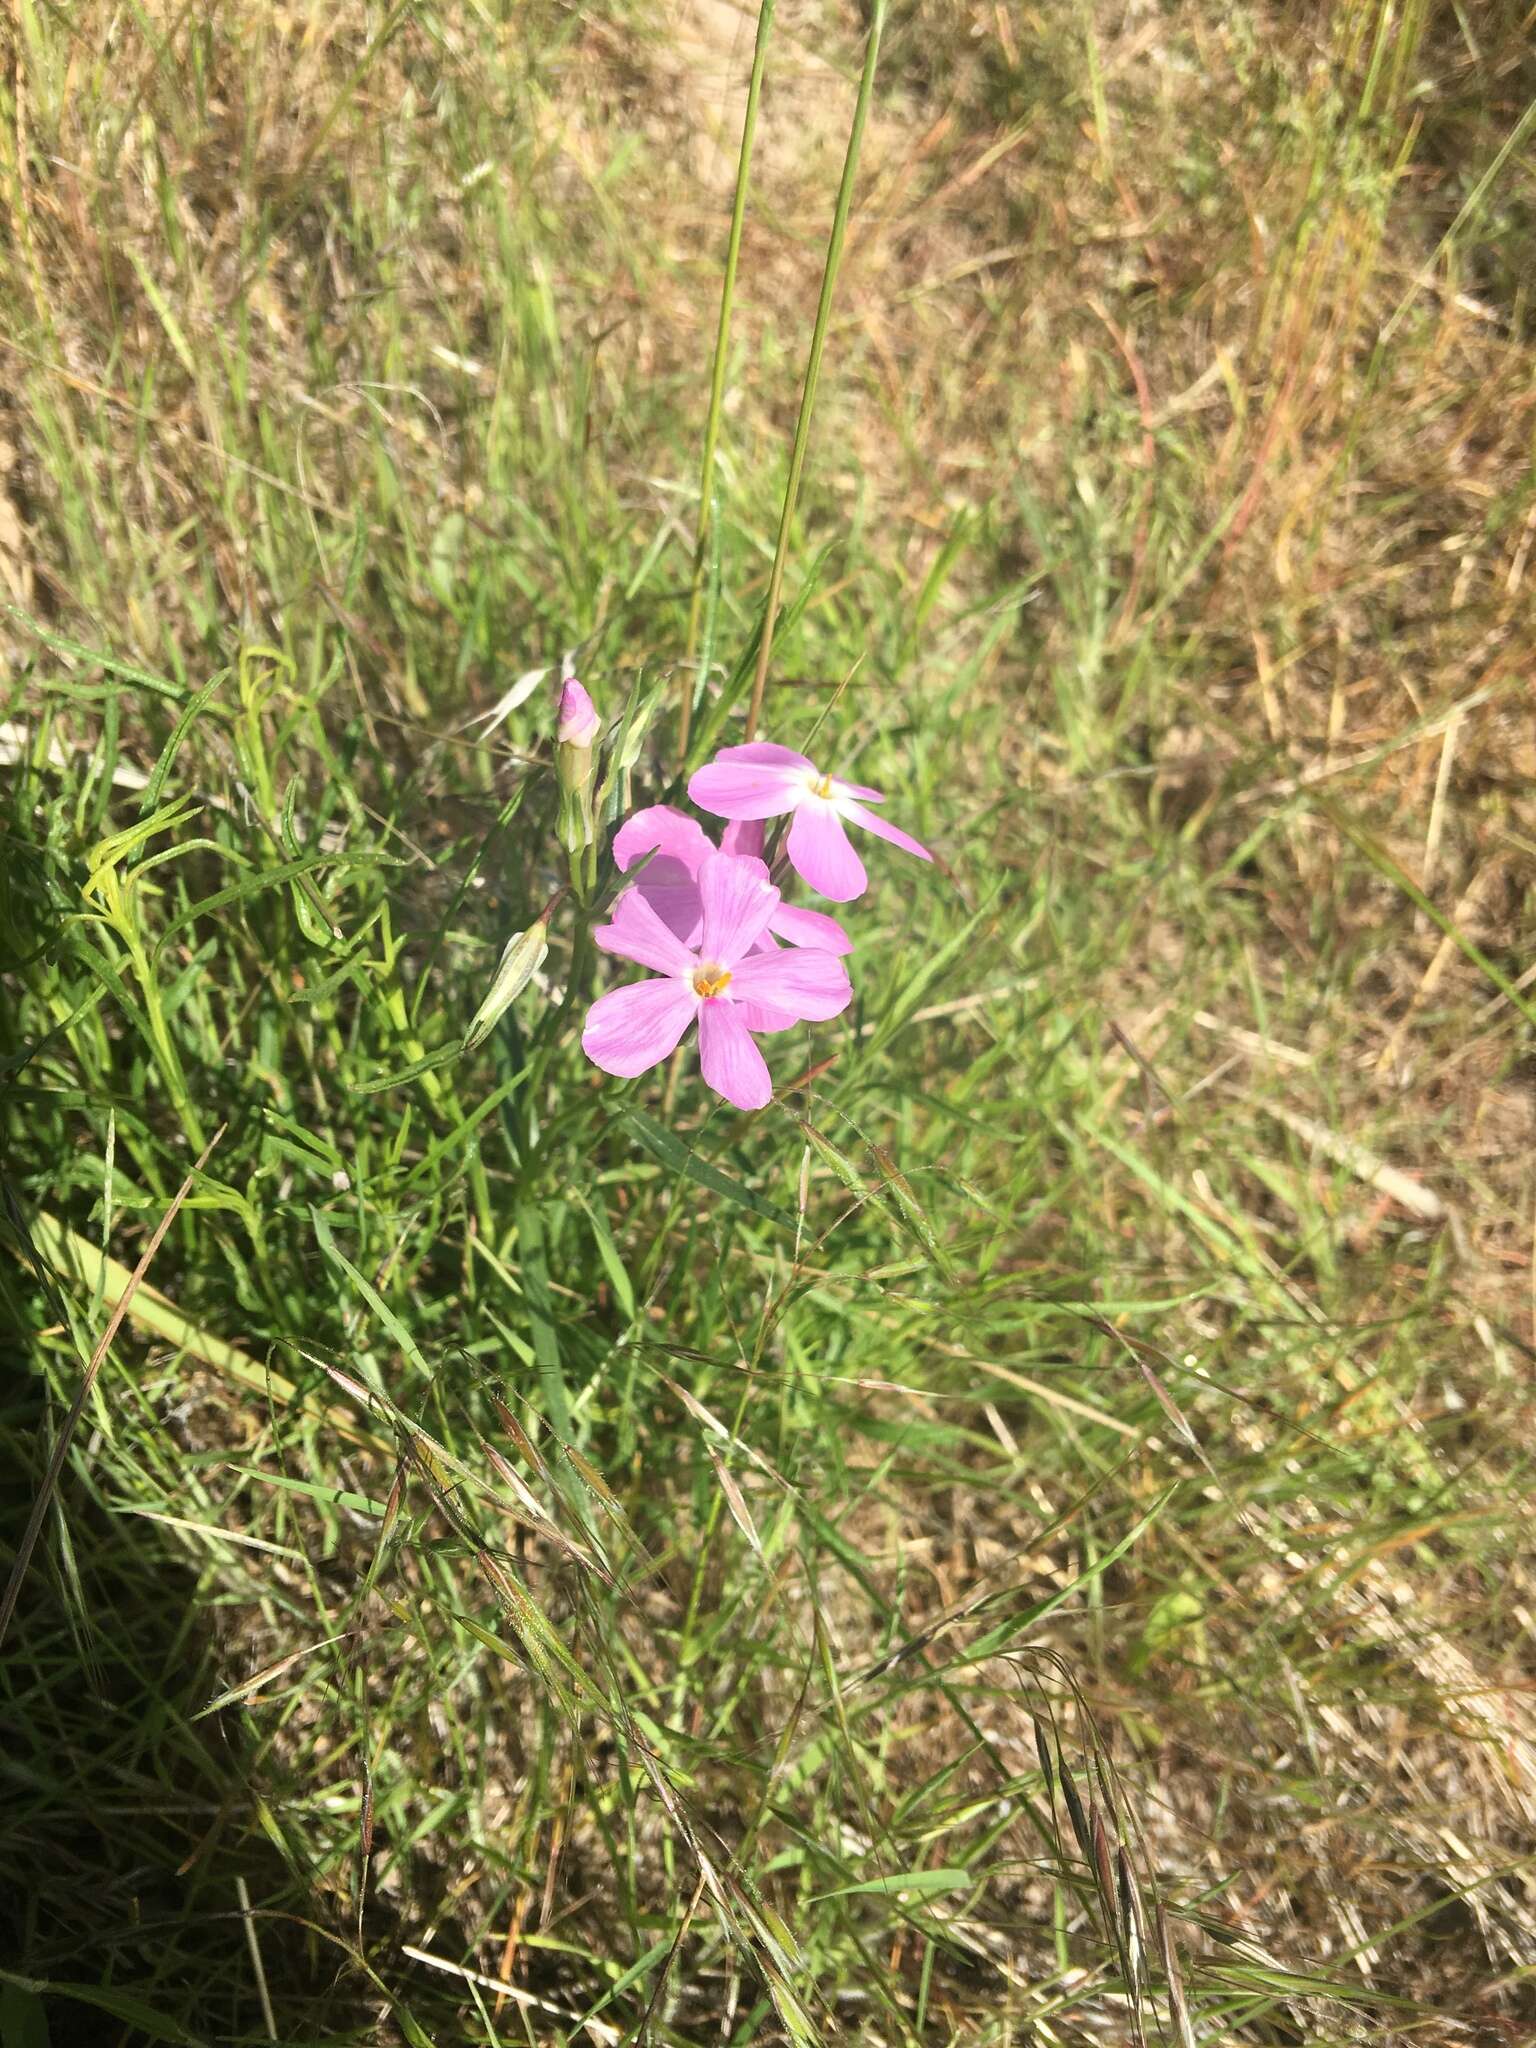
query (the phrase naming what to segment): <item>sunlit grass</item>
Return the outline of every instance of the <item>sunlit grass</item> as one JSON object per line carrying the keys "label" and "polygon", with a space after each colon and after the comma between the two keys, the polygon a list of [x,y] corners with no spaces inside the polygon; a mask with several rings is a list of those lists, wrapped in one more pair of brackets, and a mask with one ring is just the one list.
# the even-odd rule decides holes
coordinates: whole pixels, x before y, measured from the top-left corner
{"label": "sunlit grass", "polygon": [[[1494,162],[1512,134],[1513,17],[1475,52],[1418,8],[1335,7],[1320,67],[1302,31],[1176,9],[1162,36],[1051,7],[1031,29],[943,2],[889,25],[793,519],[781,519],[822,258],[864,43],[776,23],[718,410],[710,363],[732,188],[680,184],[677,157],[751,58],[748,32],[702,66],[642,11],[184,17],[165,41],[32,13],[4,108],[7,505],[1,900],[6,1318],[30,1359],[2,1410],[18,1537],[107,1320],[124,1322],[76,1427],[6,1645],[4,2039],[239,2040],[1424,2040],[1526,2024],[1536,1743],[1522,1699],[1531,1630],[1521,1540],[1529,1321],[1529,786],[1521,771],[1529,350]],[[488,732],[471,718],[569,650],[605,712],[649,716],[631,794],[668,789],[703,657],[692,753],[739,733],[777,564],[785,571],[761,730],[827,747],[893,795],[942,866],[873,861],[850,1013],[776,1043],[780,1100],[748,1120],[706,1095],[689,1058],[657,1085],[603,1082],[575,1045],[573,921],[557,910],[542,971],[482,1043],[462,1045],[503,950],[563,881],[544,685]],[[715,418],[717,511],[700,550],[700,442]],[[211,1148],[140,1285],[133,1269],[203,1148]],[[1441,1206],[1394,1199],[1388,1164]]]}

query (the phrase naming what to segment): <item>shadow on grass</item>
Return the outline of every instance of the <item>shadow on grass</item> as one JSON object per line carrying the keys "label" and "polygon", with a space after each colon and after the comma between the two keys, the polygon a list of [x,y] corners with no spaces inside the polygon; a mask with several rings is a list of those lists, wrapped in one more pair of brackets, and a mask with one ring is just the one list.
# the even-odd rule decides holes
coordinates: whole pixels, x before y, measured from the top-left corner
{"label": "shadow on grass", "polygon": [[[241,2040],[320,2041],[335,2042],[376,2037],[376,2007],[357,1996],[342,1950],[293,1914],[306,1878],[263,1832],[263,1806],[246,1725],[237,1708],[197,1717],[221,1691],[214,1610],[189,1552],[161,1521],[128,1510],[99,1483],[101,1435],[114,1429],[113,1375],[135,1370],[134,1346],[124,1343],[82,1419],[0,1657],[0,2040],[33,2048],[141,2048],[141,2044]],[[12,1361],[0,1387],[0,1579],[7,1577],[66,1402],[49,1398],[41,1360],[49,1329],[8,1226],[0,1226],[0,1351]]]}

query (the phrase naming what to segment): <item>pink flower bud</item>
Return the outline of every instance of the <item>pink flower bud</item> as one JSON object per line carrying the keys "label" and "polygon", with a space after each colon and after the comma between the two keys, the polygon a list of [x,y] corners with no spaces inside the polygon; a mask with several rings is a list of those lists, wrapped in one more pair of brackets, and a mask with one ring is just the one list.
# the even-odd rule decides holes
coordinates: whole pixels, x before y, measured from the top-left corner
{"label": "pink flower bud", "polygon": [[558,705],[557,743],[590,749],[601,730],[601,721],[589,694],[573,675],[563,682]]}

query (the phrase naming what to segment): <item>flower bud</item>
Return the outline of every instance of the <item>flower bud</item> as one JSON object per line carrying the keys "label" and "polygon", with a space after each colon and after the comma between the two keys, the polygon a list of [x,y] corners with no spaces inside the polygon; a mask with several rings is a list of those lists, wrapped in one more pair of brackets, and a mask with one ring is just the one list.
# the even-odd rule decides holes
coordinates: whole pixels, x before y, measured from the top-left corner
{"label": "flower bud", "polygon": [[593,748],[601,730],[601,720],[587,691],[571,672],[565,672],[559,696],[556,738],[556,765],[560,796],[558,834],[561,844],[573,855],[592,845],[596,837],[595,811],[593,793],[598,758]]}
{"label": "flower bud", "polygon": [[557,744],[590,751],[601,729],[601,720],[589,694],[573,675],[563,681],[558,705]]}
{"label": "flower bud", "polygon": [[548,927],[542,918],[525,931],[513,935],[505,948],[490,990],[473,1018],[463,1041],[465,1051],[472,1050],[482,1042],[540,967],[548,952]]}

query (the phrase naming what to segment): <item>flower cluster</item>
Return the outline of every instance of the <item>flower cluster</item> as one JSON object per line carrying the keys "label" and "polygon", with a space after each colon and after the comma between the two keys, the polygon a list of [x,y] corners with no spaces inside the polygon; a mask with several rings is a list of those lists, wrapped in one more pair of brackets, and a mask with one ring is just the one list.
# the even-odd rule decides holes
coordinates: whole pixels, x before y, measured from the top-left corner
{"label": "flower cluster", "polygon": [[772,1083],[756,1037],[837,1016],[852,1000],[846,960],[853,944],[835,917],[786,901],[765,863],[766,820],[788,817],[776,869],[793,871],[816,892],[837,903],[852,901],[867,888],[866,871],[844,828],[851,821],[926,861],[928,850],[868,807],[885,801],[880,792],[842,781],[787,746],[755,743],[725,747],[692,777],[687,792],[699,809],[725,820],[718,847],[695,818],[665,804],[637,811],[619,828],[612,849],[623,874],[643,863],[594,937],[601,950],[653,970],[653,977],[614,989],[593,1002],[584,1025],[582,1047],[599,1068],[618,1077],[641,1075],[669,1056],[696,1020],[705,1083],[740,1110],[759,1110],[772,1096]]}

